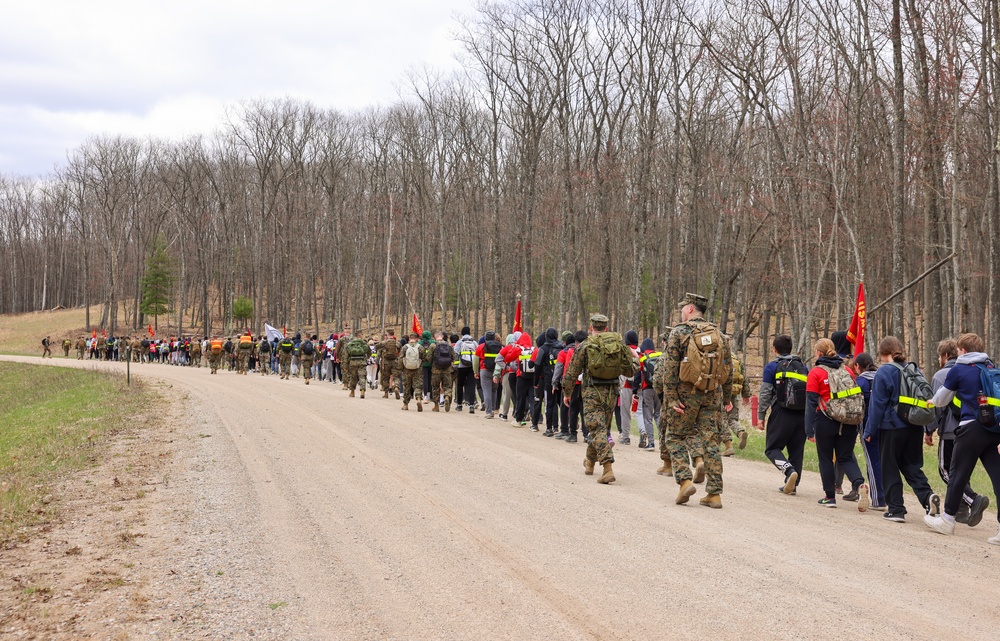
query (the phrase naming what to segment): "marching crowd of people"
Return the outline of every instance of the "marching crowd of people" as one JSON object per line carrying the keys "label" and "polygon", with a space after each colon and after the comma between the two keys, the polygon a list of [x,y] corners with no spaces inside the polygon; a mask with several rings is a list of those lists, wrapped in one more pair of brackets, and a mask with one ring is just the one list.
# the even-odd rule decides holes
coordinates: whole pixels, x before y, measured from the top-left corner
{"label": "marching crowd of people", "polygon": [[[237,372],[340,383],[352,398],[380,389],[383,398],[401,399],[401,410],[467,412],[505,421],[566,443],[587,442],[583,471],[590,475],[601,464],[600,484],[615,482],[613,446],[629,446],[634,431],[639,450],[660,452],[659,474],[673,477],[678,485],[677,504],[686,503],[705,482],[704,506],[722,508],[723,458],[746,446],[748,436],[739,419],[738,399],[747,405],[752,395],[742,366],[716,325],[704,319],[707,299],[689,293],[680,303],[681,323],[655,338],[609,332],[607,316],[593,314],[588,330],[560,331],[551,327],[535,336],[519,330],[502,337],[491,330],[474,339],[468,326],[456,334],[416,332],[398,338],[392,328],[382,337],[347,331],[322,339],[313,334],[251,336],[150,339],[81,336],[76,343],[77,358],[139,361],[209,368],[214,375],[220,368]],[[760,429],[766,431],[765,454],[783,477],[777,492],[796,496],[801,479],[806,441],[815,443],[823,492],[818,505],[835,509],[839,500],[856,503],[860,512],[879,510],[886,521],[903,523],[908,512],[903,493],[905,480],[920,503],[925,524],[935,532],[952,535],[957,522],[974,528],[981,522],[990,500],[969,485],[973,470],[980,461],[993,484],[994,495],[1000,495],[1000,373],[986,354],[982,337],[968,333],[938,344],[939,369],[929,382],[895,336],[881,338],[875,357],[863,352],[853,354],[848,332],[837,332],[813,344],[811,369],[795,352],[789,335],[773,337],[774,358],[764,365],[757,410]],[[925,447],[938,438],[937,469],[948,489],[943,500],[933,491],[923,470]],[[865,472],[855,453],[860,438]],[[69,356],[71,341],[63,340],[64,356]],[[1000,531],[987,542],[1000,546]],[[48,336],[42,345],[50,357]]]}

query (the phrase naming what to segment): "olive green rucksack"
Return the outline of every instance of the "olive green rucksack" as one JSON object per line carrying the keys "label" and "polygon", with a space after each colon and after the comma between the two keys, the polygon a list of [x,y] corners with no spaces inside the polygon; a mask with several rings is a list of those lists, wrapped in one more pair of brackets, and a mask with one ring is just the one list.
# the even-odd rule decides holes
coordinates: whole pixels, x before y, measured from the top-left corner
{"label": "olive green rucksack", "polygon": [[351,340],[346,347],[347,354],[350,360],[357,360],[366,359],[371,356],[371,350],[367,343],[360,339],[356,338]]}
{"label": "olive green rucksack", "polygon": [[630,350],[625,344],[621,335],[613,332],[604,332],[589,336],[583,344],[587,359],[587,372],[595,382],[618,382],[618,376],[633,376],[637,369]]}

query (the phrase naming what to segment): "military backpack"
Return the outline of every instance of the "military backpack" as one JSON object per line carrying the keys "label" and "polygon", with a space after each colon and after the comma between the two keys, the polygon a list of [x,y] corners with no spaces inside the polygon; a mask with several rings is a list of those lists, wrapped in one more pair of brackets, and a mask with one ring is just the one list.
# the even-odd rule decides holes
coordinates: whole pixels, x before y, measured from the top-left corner
{"label": "military backpack", "polygon": [[315,351],[314,345],[311,340],[307,339],[301,343],[300,348],[302,354],[306,356],[310,356],[314,355]]}
{"label": "military backpack", "polygon": [[402,360],[404,368],[408,370],[418,370],[421,366],[420,347],[415,344],[407,344],[402,351]]}
{"label": "military backpack", "polygon": [[382,358],[386,361],[392,361],[396,359],[399,354],[400,348],[398,343],[395,338],[391,337],[384,341],[382,348]]}
{"label": "military backpack", "polygon": [[724,361],[724,340],[721,333],[714,324],[706,322],[691,323],[692,332],[682,346],[683,354],[679,369],[680,381],[692,384],[697,391],[713,391],[726,381],[730,373],[730,365]]}
{"label": "military backpack", "polygon": [[438,369],[443,369],[450,368],[453,363],[453,352],[451,346],[445,341],[441,341],[436,344],[432,353],[432,362],[434,367]]}
{"label": "military backpack", "polygon": [[294,349],[294,342],[290,339],[285,338],[279,343],[279,347],[282,352],[286,354],[291,354]]}
{"label": "military backpack", "polygon": [[603,332],[588,337],[583,344],[587,361],[587,373],[591,379],[590,384],[618,384],[618,376],[634,376],[636,369],[630,348],[626,346],[621,335],[614,332]]}
{"label": "military backpack", "polygon": [[827,417],[836,422],[846,425],[861,425],[864,418],[864,401],[861,389],[856,383],[853,377],[842,367],[836,369],[823,365],[819,366],[827,373],[830,390],[830,398],[826,401],[820,400],[820,409]]}
{"label": "military backpack", "polygon": [[367,344],[362,339],[355,338],[350,341],[345,348],[348,356],[349,360],[365,360],[371,356],[371,350]]}

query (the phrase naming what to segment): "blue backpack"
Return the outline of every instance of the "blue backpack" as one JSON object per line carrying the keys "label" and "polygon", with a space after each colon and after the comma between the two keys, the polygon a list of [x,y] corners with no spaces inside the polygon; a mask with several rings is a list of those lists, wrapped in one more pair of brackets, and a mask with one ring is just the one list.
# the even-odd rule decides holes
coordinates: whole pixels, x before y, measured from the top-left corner
{"label": "blue backpack", "polygon": [[991,362],[986,365],[976,364],[980,371],[982,391],[986,399],[986,403],[978,405],[977,420],[991,432],[1000,433],[1000,371]]}

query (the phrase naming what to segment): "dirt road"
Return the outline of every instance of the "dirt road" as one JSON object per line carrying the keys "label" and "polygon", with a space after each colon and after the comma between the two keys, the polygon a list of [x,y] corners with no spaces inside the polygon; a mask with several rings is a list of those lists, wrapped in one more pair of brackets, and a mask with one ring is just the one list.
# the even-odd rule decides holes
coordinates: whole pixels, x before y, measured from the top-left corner
{"label": "dirt road", "polygon": [[[993,511],[975,530],[961,526],[953,538],[933,534],[922,524],[915,499],[908,495],[909,523],[884,523],[879,512],[859,514],[852,503],[833,510],[818,507],[819,479],[808,472],[796,498],[778,494],[779,474],[766,464],[727,460],[722,511],[697,506],[674,506],[674,480],[655,475],[657,454],[616,446],[616,484],[603,487],[582,473],[583,444],[567,444],[478,415],[401,412],[399,402],[371,395],[365,400],[349,398],[339,385],[290,381],[149,364],[132,368],[133,375],[152,377],[187,395],[192,433],[203,433],[197,463],[186,466],[195,512],[210,522],[211,535],[198,540],[199,553],[217,559],[227,583],[221,598],[202,600],[203,609],[277,610],[282,638],[311,639],[874,639],[996,639],[1000,623],[1000,549],[984,541],[997,532]],[[249,636],[240,617],[228,617],[229,637]]]}

